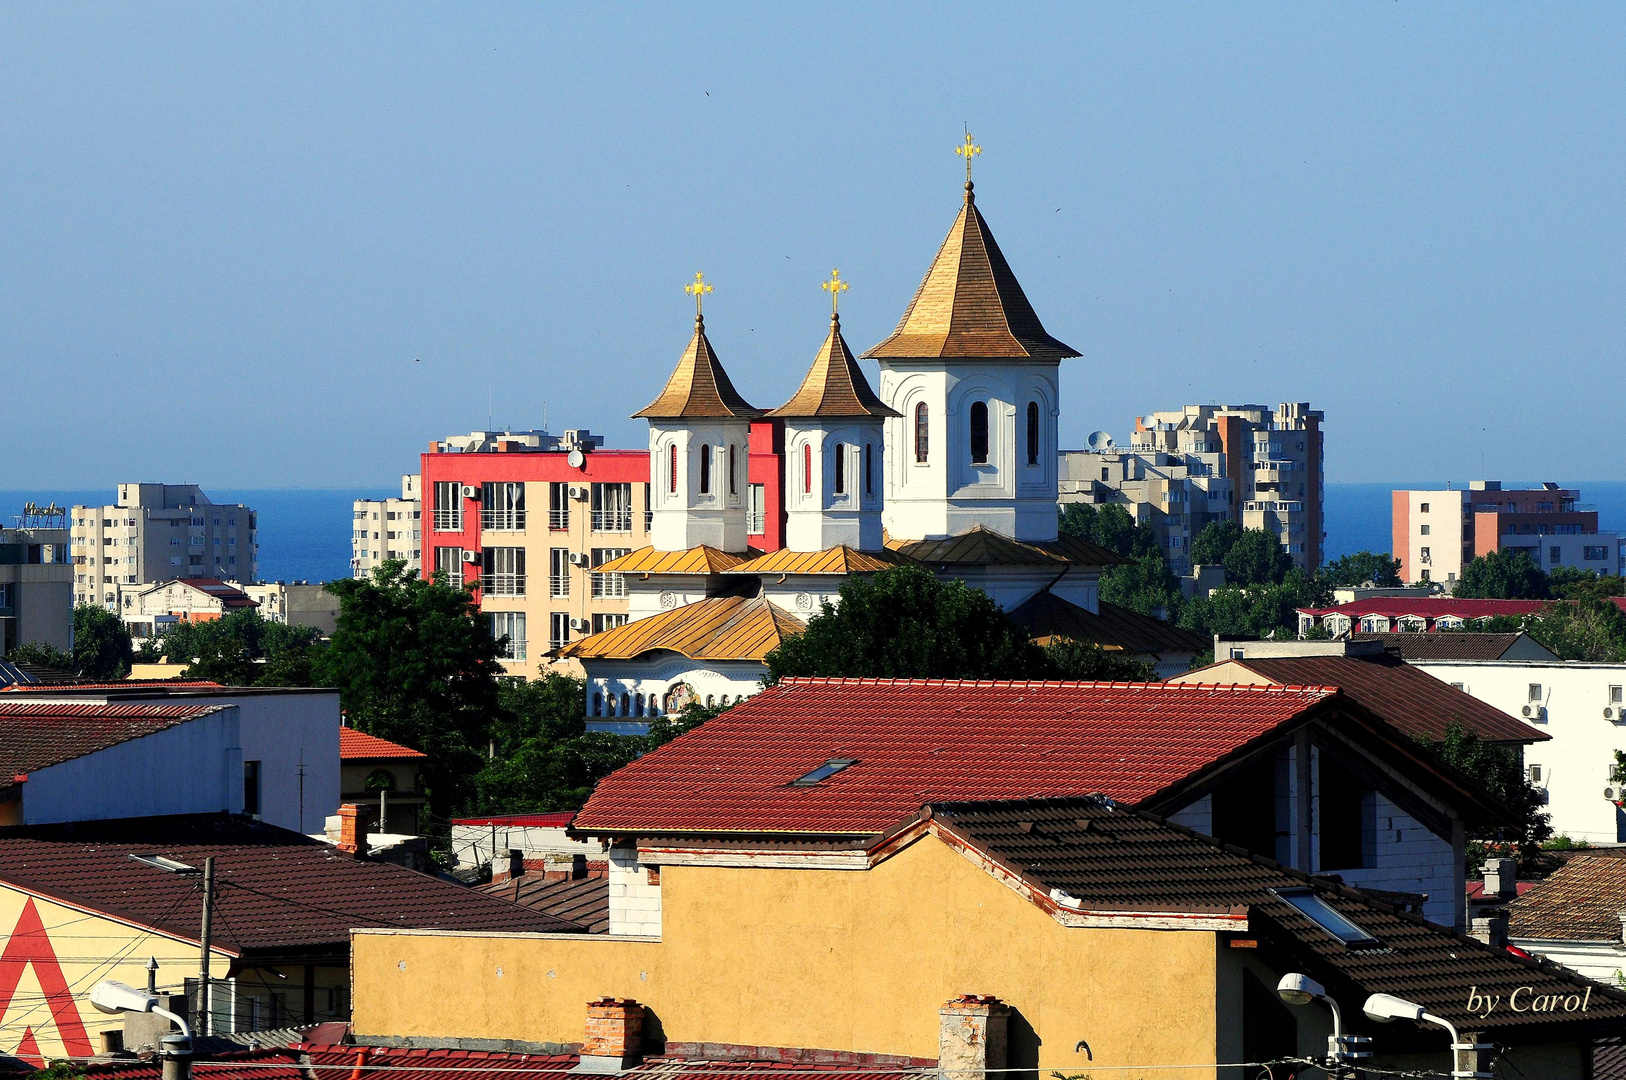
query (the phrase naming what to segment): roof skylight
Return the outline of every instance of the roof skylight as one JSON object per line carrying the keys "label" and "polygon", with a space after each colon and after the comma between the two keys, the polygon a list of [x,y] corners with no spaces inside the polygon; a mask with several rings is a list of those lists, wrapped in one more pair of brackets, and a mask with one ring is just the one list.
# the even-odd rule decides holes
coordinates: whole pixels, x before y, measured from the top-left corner
{"label": "roof skylight", "polygon": [[792,781],[790,786],[814,786],[852,765],[857,764],[857,759],[841,758],[832,758],[819,767]]}
{"label": "roof skylight", "polygon": [[170,873],[181,875],[197,874],[201,871],[197,867],[156,854],[129,854],[129,858],[144,865]]}
{"label": "roof skylight", "polygon": [[1323,929],[1346,945],[1352,947],[1369,947],[1381,944],[1377,938],[1368,933],[1328,904],[1309,888],[1273,890],[1274,894],[1291,905]]}

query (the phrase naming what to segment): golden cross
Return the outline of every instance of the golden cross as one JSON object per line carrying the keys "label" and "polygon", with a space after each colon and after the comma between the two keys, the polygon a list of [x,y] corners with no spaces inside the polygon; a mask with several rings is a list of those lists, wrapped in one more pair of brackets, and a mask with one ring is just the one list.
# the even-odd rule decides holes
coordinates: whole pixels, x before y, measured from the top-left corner
{"label": "golden cross", "polygon": [[701,317],[703,296],[714,291],[714,287],[704,281],[703,273],[696,272],[695,281],[684,286],[684,291],[694,296],[696,301],[696,309],[697,319]]}
{"label": "golden cross", "polygon": [[982,148],[974,144],[972,137],[968,130],[965,134],[963,144],[956,148],[956,154],[964,157],[967,171],[967,182],[971,183],[972,173],[972,158],[982,153]]}
{"label": "golden cross", "polygon": [[832,318],[837,317],[839,294],[849,289],[849,284],[839,279],[839,269],[833,269],[829,280],[822,283],[821,288],[831,293],[832,299]]}

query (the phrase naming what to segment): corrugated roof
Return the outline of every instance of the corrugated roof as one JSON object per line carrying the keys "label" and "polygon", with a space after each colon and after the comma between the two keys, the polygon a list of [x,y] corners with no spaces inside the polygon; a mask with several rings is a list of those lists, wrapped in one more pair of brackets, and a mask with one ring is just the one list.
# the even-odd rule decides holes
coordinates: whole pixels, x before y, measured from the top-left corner
{"label": "corrugated roof", "polygon": [[169,728],[230,706],[130,705],[12,701],[0,702],[0,785],[11,783],[14,777],[74,759]]}
{"label": "corrugated roof", "polygon": [[784,418],[893,417],[900,415],[880,401],[869,385],[841,334],[838,316],[833,315],[830,331],[800,387],[786,404],[768,412],[768,416]]}
{"label": "corrugated roof", "polygon": [[844,545],[814,552],[800,552],[782,548],[732,567],[731,573],[773,575],[842,575],[877,572],[894,566],[911,564],[913,560],[893,550],[863,551]]}
{"label": "corrugated roof", "polygon": [[1099,602],[1100,613],[1093,613],[1054,595],[1047,590],[1042,590],[1010,613],[1011,619],[1026,630],[1031,637],[1043,644],[1059,638],[1095,643],[1103,648],[1138,655],[1159,655],[1167,653],[1201,654],[1209,650],[1211,643],[1201,636],[1164,620],[1159,620],[1107,602]]}
{"label": "corrugated roof", "polygon": [[[308,1048],[314,1080],[501,1080],[506,1074],[518,1080],[577,1080],[581,1074],[573,1072],[581,1059],[576,1055],[539,1055],[488,1051],[341,1046]],[[783,1049],[774,1060],[715,1060],[716,1055],[729,1049],[726,1044],[702,1044],[695,1049],[709,1052],[704,1057],[692,1060],[670,1055],[646,1055],[641,1063],[619,1074],[625,1077],[666,1077],[691,1074],[712,1079],[736,1074],[744,1080],[755,1080],[765,1073],[806,1072],[823,1080],[919,1080],[914,1071],[888,1070],[869,1066],[859,1069],[851,1059],[871,1056],[824,1050]],[[200,1080],[213,1080],[207,1071],[200,1073]],[[813,1058],[809,1061],[794,1060],[797,1055]]]}
{"label": "corrugated roof", "polygon": [[576,640],[558,650],[558,656],[582,659],[631,659],[656,650],[674,651],[692,660],[763,660],[786,636],[802,632],[803,624],[762,597],[750,598],[734,597],[708,598]]}
{"label": "corrugated roof", "polygon": [[1529,638],[1527,633],[1493,633],[1452,632],[1448,633],[1357,633],[1350,635],[1353,641],[1379,641],[1384,648],[1407,660],[1499,660],[1522,639]]}
{"label": "corrugated roof", "polygon": [[5,692],[34,693],[44,696],[102,690],[128,690],[177,688],[186,689],[224,689],[225,685],[209,680],[153,679],[128,679],[115,682],[78,681],[50,684],[20,684],[4,687]]}
{"label": "corrugated roof", "polygon": [[1537,614],[1556,601],[1538,600],[1462,599],[1450,597],[1416,598],[1397,597],[1372,597],[1344,604],[1323,608],[1300,608],[1299,612],[1320,617],[1329,614],[1341,614],[1356,618],[1366,615],[1377,615],[1395,618],[1410,616],[1432,619],[1444,616],[1453,616],[1465,619],[1487,618],[1502,615],[1523,616]]}
{"label": "corrugated roof", "polygon": [[341,726],[339,733],[339,756],[341,761],[357,759],[416,759],[427,758],[426,754],[403,745],[368,734],[347,726]]}
{"label": "corrugated roof", "polygon": [[[1445,739],[1449,724],[1458,723],[1467,731],[1492,742],[1527,743],[1549,740],[1549,735],[1395,657],[1380,653],[1374,656],[1324,656],[1253,658],[1223,661],[1211,666],[1222,673],[1227,664],[1238,664],[1279,685],[1301,685],[1306,682],[1339,687],[1353,700],[1405,734],[1437,743]],[[1203,668],[1177,677],[1181,682],[1202,681]]]}
{"label": "corrugated roof", "polygon": [[[309,1080],[297,1051],[285,1049],[274,1049],[200,1052],[194,1064],[198,1080]],[[75,1067],[75,1075],[112,1080],[159,1080],[163,1070],[163,1059],[158,1056],[78,1063]]]}
{"label": "corrugated roof", "polygon": [[744,553],[729,553],[716,548],[703,545],[681,551],[659,551],[652,547],[640,548],[592,569],[598,573],[705,575],[726,572],[762,553],[750,548]]}
{"label": "corrugated roof", "polygon": [[517,878],[478,887],[481,891],[508,901],[585,927],[589,933],[607,933],[609,929],[609,883],[607,877],[563,878],[547,880],[541,875],[528,873]]}
{"label": "corrugated roof", "polygon": [[632,415],[636,418],[661,419],[692,418],[753,418],[763,413],[745,401],[735,389],[706,337],[702,318],[697,316],[693,337],[660,395],[648,406]]}
{"label": "corrugated roof", "polygon": [[[1133,802],[1148,798],[1327,701],[1334,691],[1322,688],[1235,687],[1051,682],[978,682],[949,680],[787,679],[601,780],[573,825],[579,832],[766,833],[870,835],[884,833],[932,800],[1101,794]],[[791,787],[791,782],[837,757],[858,761],[817,785]]]}
{"label": "corrugated roof", "polygon": [[157,854],[198,868],[209,855],[215,857],[217,888],[214,942],[230,952],[347,948],[352,927],[551,932],[578,932],[580,927],[393,864],[357,860],[328,845],[287,830],[224,815],[191,815],[140,821],[82,822],[67,826],[0,828],[0,882],[195,941],[202,911],[197,879],[137,863],[130,855]]}
{"label": "corrugated roof", "polygon": [[[1152,817],[1089,799],[932,806],[934,821],[1030,884],[1048,901],[1051,888],[1078,899],[1085,910],[1246,911],[1250,936],[1323,984],[1349,1008],[1358,1009],[1368,993],[1390,993],[1424,1005],[1430,1013],[1489,1033],[1521,1028],[1555,1028],[1576,1023],[1577,1014],[1497,1011],[1487,1017],[1468,1012],[1470,987],[1497,995],[1503,1003],[1520,986],[1533,995],[1592,993],[1585,1021],[1614,1027],[1626,1018],[1626,992],[1586,980],[1574,973],[1518,957],[1454,933],[1359,892],[1304,875]],[[1279,895],[1288,890],[1307,890],[1378,941],[1377,947],[1347,947]]]}
{"label": "corrugated roof", "polygon": [[975,205],[972,185],[968,182],[962,208],[893,334],[863,354],[869,359],[913,359],[966,358],[1053,361],[1081,355],[1046,332]]}
{"label": "corrugated roof", "polygon": [[220,601],[226,608],[238,608],[259,607],[259,603],[251,598],[240,589],[218,579],[200,578],[182,578],[174,581],[158,583],[143,593],[150,593],[171,584],[182,584],[203,592]]}
{"label": "corrugated roof", "polygon": [[1064,534],[1052,541],[1019,541],[979,524],[963,533],[945,539],[908,541],[888,539],[887,546],[919,562],[950,566],[983,565],[1042,565],[1059,567],[1069,564],[1104,566],[1129,564],[1129,560],[1101,546]]}
{"label": "corrugated roof", "polygon": [[1626,858],[1619,854],[1577,854],[1546,879],[1533,885],[1509,903],[1509,934],[1514,937],[1556,940],[1603,940],[1619,942],[1622,935],[1621,913],[1626,911]]}
{"label": "corrugated roof", "polygon": [[569,825],[576,811],[563,811],[526,814],[495,815],[489,816],[452,819],[452,825],[479,826],[534,827],[564,827]]}

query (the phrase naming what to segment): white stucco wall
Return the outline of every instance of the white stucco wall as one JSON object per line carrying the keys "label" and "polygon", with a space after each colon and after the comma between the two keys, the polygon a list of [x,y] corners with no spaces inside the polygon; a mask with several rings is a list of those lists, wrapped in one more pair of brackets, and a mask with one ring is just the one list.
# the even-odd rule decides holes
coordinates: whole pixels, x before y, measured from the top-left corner
{"label": "white stucco wall", "polygon": [[[650,421],[652,522],[651,543],[659,551],[677,551],[705,545],[734,553],[746,549],[746,495],[748,488],[749,420],[708,419]],[[700,492],[702,446],[713,448],[709,492]],[[677,492],[671,492],[670,447],[678,447]],[[734,491],[729,490],[729,447],[734,450]]]}

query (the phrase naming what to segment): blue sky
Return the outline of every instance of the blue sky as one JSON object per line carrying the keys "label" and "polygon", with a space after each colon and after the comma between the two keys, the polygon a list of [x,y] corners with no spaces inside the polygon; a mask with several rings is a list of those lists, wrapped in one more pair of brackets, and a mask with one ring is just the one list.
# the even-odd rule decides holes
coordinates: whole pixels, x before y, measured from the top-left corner
{"label": "blue sky", "polygon": [[1094,428],[1125,434],[1137,414],[1196,401],[1310,401],[1327,412],[1329,480],[1482,475],[1626,479],[1609,421],[1622,399],[1624,10],[1617,6],[1397,5],[856,6],[0,5],[0,370],[5,371],[7,487],[92,487],[139,479],[249,487],[387,485],[437,436],[497,424],[592,427],[618,445],[643,445],[644,427],[626,416],[651,400],[685,344],[693,308],[681,287],[699,269],[717,285],[707,305],[710,336],[743,394],[764,407],[788,398],[823,337],[831,266],[850,281],[842,318],[854,349],[871,346],[893,326],[957,210],[962,176],[953,149],[966,123],[985,150],[977,165],[979,203],[1049,330],[1085,354],[1063,368],[1063,444],[1079,445]]}

